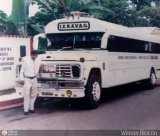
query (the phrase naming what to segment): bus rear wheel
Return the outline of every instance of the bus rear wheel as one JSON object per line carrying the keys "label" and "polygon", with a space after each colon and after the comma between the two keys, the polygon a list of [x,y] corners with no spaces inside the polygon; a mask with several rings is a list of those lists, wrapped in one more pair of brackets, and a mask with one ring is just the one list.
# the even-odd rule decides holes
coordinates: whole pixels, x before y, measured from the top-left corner
{"label": "bus rear wheel", "polygon": [[150,89],[153,89],[155,87],[156,81],[156,75],[154,70],[152,69],[150,73],[150,78],[146,80],[146,87]]}
{"label": "bus rear wheel", "polygon": [[85,98],[87,105],[89,109],[94,109],[98,107],[100,101],[101,93],[101,87],[99,79],[97,75],[91,75],[88,80],[88,83],[87,83],[85,95],[86,95]]}

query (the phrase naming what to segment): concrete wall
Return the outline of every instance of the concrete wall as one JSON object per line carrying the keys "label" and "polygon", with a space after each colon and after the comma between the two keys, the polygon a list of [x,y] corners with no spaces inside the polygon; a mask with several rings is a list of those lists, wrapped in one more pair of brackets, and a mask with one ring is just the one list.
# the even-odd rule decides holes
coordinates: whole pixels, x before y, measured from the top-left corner
{"label": "concrete wall", "polygon": [[[15,72],[16,66],[19,61],[19,58],[23,56],[24,55],[28,55],[30,54],[31,46],[31,42],[30,38],[26,38],[11,36],[0,36],[0,91],[7,89],[14,88],[15,82]],[[26,49],[26,54],[25,52]]]}

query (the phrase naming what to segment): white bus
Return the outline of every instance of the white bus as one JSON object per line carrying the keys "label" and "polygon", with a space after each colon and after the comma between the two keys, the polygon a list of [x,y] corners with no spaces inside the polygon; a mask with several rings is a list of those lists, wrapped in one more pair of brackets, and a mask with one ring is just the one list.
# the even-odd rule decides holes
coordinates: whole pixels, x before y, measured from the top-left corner
{"label": "white bus", "polygon": [[153,30],[156,28],[130,28],[123,26],[99,20],[94,18],[88,17],[84,17],[83,14],[78,13],[73,13],[72,16],[50,22],[45,29],[45,34],[48,40],[48,45],[47,50],[45,54],[38,56],[41,57],[41,62],[44,65],[43,70],[37,77],[38,83],[38,97],[48,97],[71,98],[80,98],[84,97],[87,105],[91,108],[95,108],[98,106],[101,96],[101,92],[102,88],[107,88],[125,84],[138,81],[144,81],[148,87],[153,88],[155,84],[157,79],[160,78],[160,36]]}

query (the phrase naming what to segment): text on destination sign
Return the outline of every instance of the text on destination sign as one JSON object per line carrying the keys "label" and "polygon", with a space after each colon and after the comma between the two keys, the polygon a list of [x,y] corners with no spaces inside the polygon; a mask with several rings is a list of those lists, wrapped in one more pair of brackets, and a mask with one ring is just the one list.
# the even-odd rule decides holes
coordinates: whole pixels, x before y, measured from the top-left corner
{"label": "text on destination sign", "polygon": [[63,22],[58,24],[58,30],[61,31],[77,30],[86,30],[90,29],[90,23],[86,21],[87,22]]}

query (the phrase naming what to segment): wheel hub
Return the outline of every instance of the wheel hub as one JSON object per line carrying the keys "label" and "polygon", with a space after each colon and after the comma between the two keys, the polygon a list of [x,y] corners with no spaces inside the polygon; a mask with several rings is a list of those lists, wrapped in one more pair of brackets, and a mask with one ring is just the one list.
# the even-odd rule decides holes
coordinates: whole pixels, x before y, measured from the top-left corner
{"label": "wheel hub", "polygon": [[96,81],[95,83],[94,81],[92,93],[93,95],[93,99],[96,101],[98,101],[100,98],[101,91],[99,83]]}
{"label": "wheel hub", "polygon": [[156,78],[154,73],[152,73],[151,76],[151,83],[154,85],[156,82]]}

